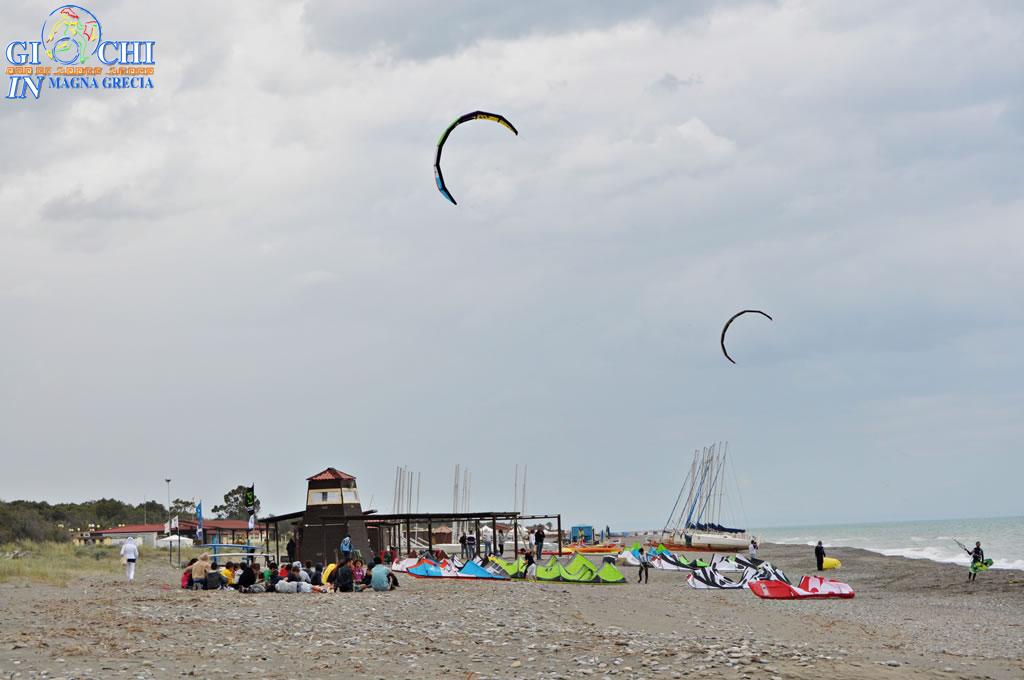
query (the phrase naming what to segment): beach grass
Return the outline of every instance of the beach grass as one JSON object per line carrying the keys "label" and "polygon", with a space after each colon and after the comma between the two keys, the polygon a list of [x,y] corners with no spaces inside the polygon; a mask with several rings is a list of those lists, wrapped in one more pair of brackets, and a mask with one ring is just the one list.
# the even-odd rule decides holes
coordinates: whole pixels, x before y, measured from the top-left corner
{"label": "beach grass", "polygon": [[[77,545],[69,543],[23,541],[0,545],[0,582],[37,583],[64,586],[70,581],[76,581],[82,572],[116,573],[122,570],[119,546],[95,545]],[[141,548],[142,553],[153,553],[153,549]]]}

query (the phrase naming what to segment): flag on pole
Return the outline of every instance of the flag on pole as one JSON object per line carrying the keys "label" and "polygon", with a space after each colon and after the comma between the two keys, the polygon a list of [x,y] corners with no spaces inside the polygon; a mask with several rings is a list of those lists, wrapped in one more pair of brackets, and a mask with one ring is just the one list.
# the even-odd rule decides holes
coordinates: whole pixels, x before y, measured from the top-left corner
{"label": "flag on pole", "polygon": [[197,521],[196,536],[197,540],[202,541],[203,533],[202,502],[200,501],[196,506],[196,523]]}
{"label": "flag on pole", "polygon": [[179,516],[175,516],[171,518],[170,523],[170,529],[178,529],[179,527]]}
{"label": "flag on pole", "polygon": [[254,529],[255,523],[255,499],[254,484],[247,488],[246,487],[245,496],[245,504],[249,515],[248,520],[248,528],[250,531]]}

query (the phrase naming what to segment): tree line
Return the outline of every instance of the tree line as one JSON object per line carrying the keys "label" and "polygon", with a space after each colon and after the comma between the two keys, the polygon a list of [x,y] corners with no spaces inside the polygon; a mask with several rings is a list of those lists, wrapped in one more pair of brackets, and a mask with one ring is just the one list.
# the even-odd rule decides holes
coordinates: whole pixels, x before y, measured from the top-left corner
{"label": "tree line", "polygon": [[[64,503],[52,504],[41,501],[0,501],[0,544],[18,541],[71,541],[75,532],[116,527],[121,524],[161,524],[167,521],[168,513],[166,506],[154,500],[134,505],[115,499],[104,498],[80,503]],[[207,517],[241,519],[249,516],[243,502],[245,486],[241,485],[225,493],[223,504],[214,505],[203,513]],[[195,520],[195,508],[192,500],[176,499],[171,503],[171,513],[183,520]],[[259,512],[259,500],[255,505]]]}

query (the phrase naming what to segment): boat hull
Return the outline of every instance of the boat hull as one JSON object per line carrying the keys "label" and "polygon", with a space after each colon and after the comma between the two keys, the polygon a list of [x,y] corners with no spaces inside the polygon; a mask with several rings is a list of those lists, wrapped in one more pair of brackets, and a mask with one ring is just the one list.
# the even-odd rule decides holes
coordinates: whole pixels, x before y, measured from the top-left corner
{"label": "boat hull", "polygon": [[749,544],[749,540],[744,536],[736,536],[716,534],[696,533],[684,535],[685,543],[664,543],[666,548],[673,551],[714,552],[739,552],[745,550]]}

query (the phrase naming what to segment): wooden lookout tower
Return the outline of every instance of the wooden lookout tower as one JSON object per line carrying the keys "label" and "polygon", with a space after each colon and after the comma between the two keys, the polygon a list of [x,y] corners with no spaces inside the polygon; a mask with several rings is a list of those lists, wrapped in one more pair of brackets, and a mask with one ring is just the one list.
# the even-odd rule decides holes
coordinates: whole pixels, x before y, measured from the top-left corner
{"label": "wooden lookout tower", "polygon": [[336,561],[340,543],[346,534],[350,537],[353,550],[361,553],[364,560],[372,557],[355,477],[331,467],[308,478],[307,503],[301,527],[301,535],[299,543],[298,559],[326,564]]}

